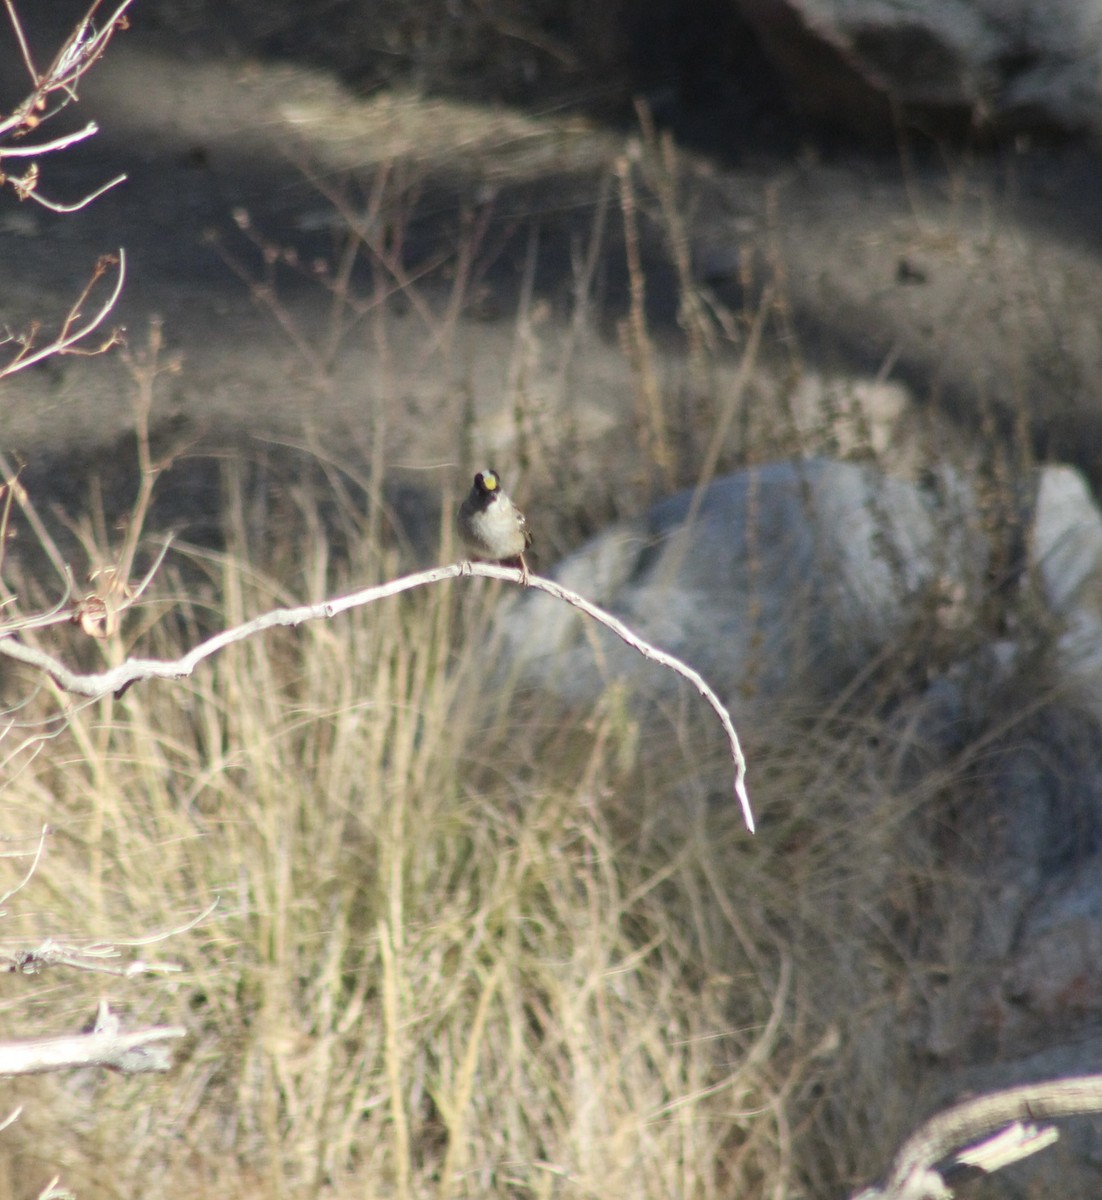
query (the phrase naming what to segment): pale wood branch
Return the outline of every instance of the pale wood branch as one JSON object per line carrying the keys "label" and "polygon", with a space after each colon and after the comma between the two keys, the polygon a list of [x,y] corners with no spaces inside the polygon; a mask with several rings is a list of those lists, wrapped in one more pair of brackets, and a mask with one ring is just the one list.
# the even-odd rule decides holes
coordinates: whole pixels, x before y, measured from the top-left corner
{"label": "pale wood branch", "polygon": [[[121,335],[118,330],[111,331],[100,345],[92,350],[77,351],[76,346],[98,328],[113,310],[122,292],[126,274],[125,250],[120,247],[117,256],[104,256],[97,263],[90,280],[63,320],[61,328],[50,342],[35,350],[27,339],[12,339],[19,343],[20,348],[10,361],[0,365],[0,379],[8,377],[56,354],[84,353],[89,356],[101,353],[120,342]],[[115,282],[107,299],[90,319],[83,320],[82,309],[94,286],[112,264],[117,266]]]}
{"label": "pale wood branch", "polygon": [[1049,1146],[1059,1137],[1055,1128],[1035,1125],[1035,1121],[1102,1112],[1102,1074],[1026,1084],[965,1101],[931,1117],[910,1136],[896,1154],[883,1184],[860,1191],[854,1200],[944,1200],[952,1195],[945,1177],[961,1167],[974,1167],[989,1173]]}
{"label": "pale wood branch", "polygon": [[111,1012],[106,1002],[101,1000],[93,1031],[80,1034],[0,1043],[0,1076],[22,1075],[84,1067],[102,1067],[128,1074],[169,1070],[172,1064],[171,1050],[163,1042],[184,1038],[187,1032],[183,1027],[173,1026],[156,1027],[124,1033],[118,1016]]}
{"label": "pale wood branch", "polygon": [[[0,896],[0,907],[25,887],[36,871],[41,858],[49,828],[45,824],[40,833],[30,866],[24,877],[20,882]],[[0,908],[0,915],[4,915],[2,908]]]}
{"label": "pale wood branch", "polygon": [[[310,621],[331,619],[339,614],[423,586],[462,576],[475,576],[524,583],[525,576],[519,569],[488,564],[463,562],[428,570],[318,603],[273,610],[210,637],[176,660],[130,659],[104,672],[80,674],[39,648],[22,643],[12,636],[0,634],[0,653],[46,673],[63,691],[93,699],[109,695],[119,696],[136,682],[154,679],[178,679],[190,676],[201,662],[229,646],[272,628],[297,626]],[[604,626],[646,658],[668,668],[691,683],[716,714],[726,734],[735,769],[734,788],[747,827],[752,833],[756,827],[746,785],[746,763],[731,716],[714,690],[698,672],[684,662],[641,638],[619,619],[574,592],[549,579],[529,575],[527,585],[565,602]]]}
{"label": "pale wood branch", "polygon": [[[57,212],[72,212],[84,207],[125,178],[120,176],[73,204],[65,205],[46,199],[36,191],[39,181],[38,157],[58,152],[98,132],[95,123],[91,121],[81,130],[38,143],[6,144],[4,139],[21,139],[37,131],[61,110],[78,99],[77,88],[83,76],[102,56],[114,34],[127,26],[126,11],[134,0],[125,0],[109,15],[98,22],[94,19],[102,0],[92,0],[83,17],[78,21],[48,67],[40,71],[34,62],[14,0],[3,0],[3,5],[20,51],[30,84],[29,94],[8,112],[0,114],[0,187],[10,185],[21,199],[32,199]],[[31,170],[18,179],[2,169],[5,158],[32,158]]]}
{"label": "pale wood branch", "polygon": [[51,200],[44,196],[35,188],[30,191],[27,198],[31,199],[43,207],[60,214],[69,214],[79,211],[88,206],[105,193],[128,179],[127,174],[121,173],[94,190],[84,195],[75,202],[67,204],[59,201]]}

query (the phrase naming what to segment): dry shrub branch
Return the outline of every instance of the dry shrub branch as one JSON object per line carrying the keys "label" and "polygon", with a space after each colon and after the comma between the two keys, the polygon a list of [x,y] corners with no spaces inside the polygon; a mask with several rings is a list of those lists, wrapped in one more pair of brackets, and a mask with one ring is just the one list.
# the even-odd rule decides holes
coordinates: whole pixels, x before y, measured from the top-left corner
{"label": "dry shrub branch", "polygon": [[[79,99],[78,88],[85,74],[100,60],[115,33],[127,27],[126,12],[133,0],[124,0],[97,27],[96,18],[103,0],[94,0],[44,70],[37,67],[14,0],[2,0],[28,79],[28,94],[8,112],[0,114],[0,194],[8,187],[21,202],[29,200],[60,214],[77,212],[126,179],[121,174],[74,202],[64,203],[49,198],[40,191],[41,158],[62,152],[99,132],[92,120],[79,130],[50,140],[37,140],[43,126]],[[125,252],[120,249],[117,254],[100,257],[85,287],[54,331],[44,333],[41,321],[34,320],[21,330],[0,330],[0,347],[13,346],[13,352],[0,365],[0,381],[54,355],[102,353],[121,341],[119,330],[111,330],[102,342],[90,349],[82,343],[102,326],[118,301],[125,279]],[[88,317],[83,309],[97,297],[98,308]],[[26,164],[20,175],[13,174],[14,163]]]}
{"label": "dry shrub branch", "polygon": [[[96,27],[95,19],[103,0],[94,0],[45,69],[39,69],[35,62],[14,0],[4,0],[4,6],[29,79],[29,93],[8,113],[0,115],[0,186],[10,186],[21,200],[31,199],[53,211],[65,213],[78,211],[126,178],[122,174],[74,203],[64,204],[45,198],[38,189],[40,174],[38,158],[60,152],[98,132],[96,122],[90,122],[80,130],[51,140],[23,143],[25,138],[37,136],[43,125],[78,99],[78,89],[83,76],[99,61],[115,33],[127,27],[126,12],[133,0],[125,0]],[[24,174],[18,177],[11,175],[8,163],[12,159],[30,161]]]}
{"label": "dry shrub branch", "polygon": [[[0,653],[46,673],[62,690],[92,699],[112,694],[119,698],[136,682],[155,678],[178,679],[189,676],[201,662],[230,645],[274,627],[298,626],[308,621],[330,619],[346,611],[429,584],[468,575],[522,582],[566,602],[607,628],[648,659],[662,665],[689,681],[715,712],[725,730],[735,767],[734,787],[748,830],[754,831],[754,819],[745,783],[746,763],[730,714],[705,679],[687,664],[641,638],[616,617],[554,581],[529,575],[525,578],[519,569],[480,563],[463,562],[426,571],[318,603],[270,611],[205,640],[175,661],[129,659],[102,673],[78,674],[44,651],[0,634]],[[53,619],[74,619],[74,613],[62,613]]]}
{"label": "dry shrub branch", "polygon": [[972,1098],[943,1111],[923,1122],[899,1149],[882,1184],[862,1190],[854,1200],[944,1200],[954,1194],[948,1184],[957,1176],[967,1177],[969,1168],[990,1175],[1052,1145],[1060,1136],[1055,1126],[1037,1125],[1037,1121],[1102,1112],[1102,1076],[1096,1075],[1035,1082]]}

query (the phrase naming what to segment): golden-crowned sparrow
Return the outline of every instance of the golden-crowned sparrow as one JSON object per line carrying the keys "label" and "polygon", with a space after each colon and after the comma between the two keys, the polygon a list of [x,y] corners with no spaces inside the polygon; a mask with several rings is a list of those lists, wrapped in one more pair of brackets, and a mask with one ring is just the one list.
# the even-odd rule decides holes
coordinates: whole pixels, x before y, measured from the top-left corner
{"label": "golden-crowned sparrow", "polygon": [[523,553],[531,545],[532,537],[525,517],[502,489],[500,478],[493,469],[476,473],[471,490],[459,509],[457,524],[462,540],[473,558],[494,562],[514,563],[519,566],[527,583],[528,569]]}

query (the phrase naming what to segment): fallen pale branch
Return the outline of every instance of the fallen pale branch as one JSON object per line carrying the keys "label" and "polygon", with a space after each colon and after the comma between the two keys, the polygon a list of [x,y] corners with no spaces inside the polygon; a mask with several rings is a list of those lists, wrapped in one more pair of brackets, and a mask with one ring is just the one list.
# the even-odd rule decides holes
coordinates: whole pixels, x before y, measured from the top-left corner
{"label": "fallen pale branch", "polygon": [[0,1044],[0,1076],[11,1076],[90,1066],[103,1067],[128,1074],[168,1070],[172,1064],[170,1048],[160,1043],[185,1037],[187,1032],[183,1027],[173,1026],[158,1027],[127,1033],[122,1032],[120,1020],[109,1008],[105,1001],[101,1001],[93,1030],[85,1033]]}
{"label": "fallen pale branch", "polygon": [[860,1192],[854,1200],[945,1200],[952,1195],[945,1178],[968,1166],[989,1174],[1051,1145],[1059,1135],[1054,1128],[1035,1124],[1040,1120],[1102,1112],[1102,1075],[1059,1079],[1023,1085],[968,1100],[931,1117],[910,1136],[897,1153],[883,1183]]}
{"label": "fallen pale branch", "polygon": [[[519,582],[524,578],[520,569],[487,564],[462,562],[425,571],[319,603],[273,610],[203,641],[176,660],[129,659],[104,672],[80,675],[46,652],[7,636],[0,636],[0,653],[48,674],[63,691],[93,699],[112,694],[119,696],[135,683],[152,679],[177,679],[190,676],[201,662],[228,646],[274,627],[293,627],[310,621],[329,619],[341,613],[425,585],[469,575]],[[638,636],[616,617],[554,581],[530,575],[528,585],[569,604],[601,624],[649,660],[666,667],[690,682],[715,712],[727,737],[735,769],[734,789],[747,827],[752,833],[756,828],[745,782],[746,763],[732,719],[716,693],[695,669]]]}

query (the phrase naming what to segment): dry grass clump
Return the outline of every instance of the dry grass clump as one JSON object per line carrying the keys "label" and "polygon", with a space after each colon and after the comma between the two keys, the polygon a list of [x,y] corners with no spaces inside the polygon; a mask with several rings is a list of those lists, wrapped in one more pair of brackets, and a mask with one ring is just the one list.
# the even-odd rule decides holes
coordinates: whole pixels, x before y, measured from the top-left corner
{"label": "dry grass clump", "polygon": [[[553,711],[545,701],[489,688],[492,610],[510,596],[476,582],[426,589],[295,632],[279,632],[232,647],[183,684],[134,686],[123,698],[77,709],[41,753],[24,755],[4,786],[8,833],[53,827],[44,862],[3,923],[5,939],[132,937],[180,927],[217,897],[214,915],[140,955],[181,963],[182,975],[128,980],[55,972],[9,989],[8,1034],[78,1029],[105,993],[132,1025],[173,1021],[193,1033],[169,1077],[63,1076],[16,1082],[9,1096],[28,1107],[0,1144],[9,1195],[56,1171],[83,1197],[178,1193],[198,1185],[227,1196],[462,1196],[823,1194],[875,1173],[911,1113],[913,1095],[882,1074],[909,1070],[909,1034],[939,964],[929,962],[935,931],[961,893],[937,864],[928,826],[953,775],[915,779],[921,744],[885,740],[882,714],[788,712],[750,749],[761,832],[751,842],[729,795],[729,760],[713,728],[675,713],[645,731],[615,688],[586,713]],[[191,549],[175,580],[174,614],[146,634],[152,653],[175,654],[207,627],[394,571],[385,549],[350,537],[357,517],[345,511],[351,562],[333,564],[313,490],[289,488],[261,534],[240,473],[227,469],[224,551]]]}
{"label": "dry grass clump", "polygon": [[[182,927],[217,897],[214,915],[140,955],[181,963],[181,975],[128,980],[55,972],[8,989],[7,1036],[79,1029],[103,994],[135,1025],[172,1021],[193,1034],[168,1078],[73,1075],[18,1082],[8,1093],[27,1109],[0,1141],[0,1197],[57,1172],[84,1198],[176,1193],[199,1186],[231,1196],[687,1196],[833,1194],[875,1175],[913,1119],[918,1051],[940,986],[958,967],[942,934],[970,910],[972,882],[949,853],[956,813],[982,802],[969,772],[998,749],[983,729],[958,730],[951,751],[927,744],[915,673],[933,652],[926,625],[833,703],[786,703],[747,747],[760,833],[751,841],[731,800],[727,749],[675,706],[647,727],[615,688],[580,713],[500,685],[491,617],[509,594],[473,579],[232,646],[183,683],[138,685],[118,699],[73,707],[12,677],[3,791],[8,835],[54,829],[36,876],[8,905],[3,938],[32,946],[44,937],[124,939]],[[174,657],[210,630],[294,601],[311,600],[399,572],[378,512],[311,468],[299,478],[226,466],[219,548],[182,547],[122,631],[97,644],[110,662],[129,650]]]}
{"label": "dry grass clump", "polygon": [[[123,698],[77,709],[40,754],[27,753],[4,787],[8,832],[53,828],[43,863],[4,921],[5,939],[126,938],[180,926],[217,896],[214,916],[141,956],[182,963],[182,976],[136,980],[56,974],[21,983],[5,1022],[11,1034],[79,1028],[104,993],[135,1022],[180,1021],[195,1035],[169,1078],[62,1077],[20,1082],[10,1093],[27,1111],[0,1146],[11,1182],[58,1171],[83,1197],[177,1192],[199,1181],[228,1195],[724,1195],[761,1184],[784,1155],[773,1083],[782,999],[768,955],[756,968],[730,953],[730,931],[704,917],[700,900],[715,884],[698,853],[748,853],[733,812],[705,838],[661,815],[666,800],[637,768],[637,730],[614,703],[561,725],[534,702],[487,692],[486,621],[500,590],[433,588],[323,626],[240,644],[184,685],[134,687]],[[300,557],[297,577],[273,580],[248,542],[241,493],[230,490],[226,552],[195,552],[176,606],[180,621],[153,629],[154,652],[172,653],[212,616],[230,623],[284,601],[288,592],[338,585],[313,513],[288,536]]]}

